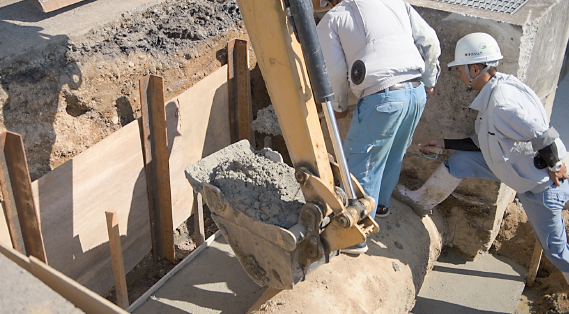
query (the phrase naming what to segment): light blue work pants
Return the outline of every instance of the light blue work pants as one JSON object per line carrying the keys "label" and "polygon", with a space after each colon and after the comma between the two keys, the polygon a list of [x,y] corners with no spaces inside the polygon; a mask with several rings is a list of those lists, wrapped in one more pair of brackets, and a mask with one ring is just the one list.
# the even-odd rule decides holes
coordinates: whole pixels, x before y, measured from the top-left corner
{"label": "light blue work pants", "polygon": [[[528,192],[522,193],[518,193],[517,196],[521,202],[536,236],[546,256],[557,268],[563,272],[569,272],[569,246],[567,242],[567,238],[565,226],[562,216],[562,211],[565,204],[569,199],[569,180],[565,179],[561,184],[561,186],[551,185],[542,192],[536,193]],[[449,170],[450,174],[458,178],[478,178],[496,181],[500,181],[488,167],[483,157],[481,152],[463,151],[455,151],[445,163]]]}
{"label": "light blue work pants", "polygon": [[[373,94],[359,99],[344,145],[344,149],[349,170],[358,180],[367,194],[373,198],[379,204],[387,206],[391,203],[389,199],[394,188],[398,181],[403,157],[411,142],[413,133],[422,114],[426,100],[426,93],[423,83],[414,89],[410,83],[405,83],[405,89]],[[371,217],[375,218],[376,209],[371,213]]]}

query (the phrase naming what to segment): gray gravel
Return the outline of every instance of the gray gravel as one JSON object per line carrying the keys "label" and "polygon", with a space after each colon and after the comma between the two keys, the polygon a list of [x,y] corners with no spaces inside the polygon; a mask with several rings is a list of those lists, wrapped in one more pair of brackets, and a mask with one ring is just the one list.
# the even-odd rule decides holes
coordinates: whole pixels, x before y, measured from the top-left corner
{"label": "gray gravel", "polygon": [[205,158],[186,169],[186,173],[191,183],[197,191],[201,191],[201,186],[203,182],[211,184],[219,188],[226,199],[234,208],[259,221],[288,229],[297,223],[300,209],[305,202],[300,186],[294,176],[294,169],[284,163],[273,161],[275,152],[269,149],[258,151],[253,150],[248,141],[244,140],[225,148]]}
{"label": "gray gravel", "polygon": [[275,136],[282,135],[282,132],[279,125],[277,116],[274,110],[273,105],[269,105],[269,106],[262,109],[258,111],[257,115],[257,119],[252,122],[251,127],[254,131]]}

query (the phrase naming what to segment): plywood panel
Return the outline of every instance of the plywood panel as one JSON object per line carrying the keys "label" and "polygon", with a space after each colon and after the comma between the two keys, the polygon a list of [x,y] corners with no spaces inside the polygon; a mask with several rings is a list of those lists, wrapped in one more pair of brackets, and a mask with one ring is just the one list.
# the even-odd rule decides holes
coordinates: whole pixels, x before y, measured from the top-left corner
{"label": "plywood panel", "polygon": [[[132,269],[151,249],[151,243],[146,185],[138,122],[131,123],[31,184],[39,213],[49,265],[99,294],[104,293],[113,285],[113,279],[105,215],[105,211],[112,209],[117,210],[126,271]],[[176,98],[166,103],[174,229],[192,214],[193,192],[184,174],[185,168],[205,156],[229,145],[229,125],[227,105],[227,69],[225,65]]]}
{"label": "plywood panel", "polygon": [[172,187],[172,198],[174,206],[174,226],[177,226],[189,217],[192,211],[193,197],[193,191],[185,175],[184,171],[188,166],[230,144],[227,78],[227,66],[223,66],[182,94],[175,100],[167,103],[166,108],[168,120],[168,129],[169,139],[171,135],[171,121],[169,112],[177,105],[179,109],[179,117],[176,131],[183,135],[175,139],[170,159],[170,163]]}
{"label": "plywood panel", "polygon": [[138,123],[131,123],[33,183],[35,203],[39,208],[47,256],[50,265],[81,284],[98,293],[104,293],[113,283],[106,225],[105,210],[116,209],[118,215],[125,260],[125,269],[131,269],[151,250],[149,219],[145,178]]}

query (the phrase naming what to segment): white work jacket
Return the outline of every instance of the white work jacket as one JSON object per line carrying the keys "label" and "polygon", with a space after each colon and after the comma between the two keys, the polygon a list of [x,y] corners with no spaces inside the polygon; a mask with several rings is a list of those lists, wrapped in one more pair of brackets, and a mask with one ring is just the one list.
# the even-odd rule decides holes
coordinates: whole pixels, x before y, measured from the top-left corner
{"label": "white work jacket", "polygon": [[[541,102],[535,92],[514,76],[501,73],[497,73],[492,79],[488,81],[471,104],[469,108],[479,111],[475,125],[476,136],[471,137],[481,150],[484,158],[492,172],[504,183],[516,191],[522,193],[529,191],[540,192],[552,184],[547,168],[538,170],[534,165],[533,159],[536,153],[530,141],[540,136],[549,129],[549,119]],[[557,145],[563,145],[560,141],[556,141]]]}
{"label": "white work jacket", "polygon": [[[397,83],[422,76],[425,86],[435,86],[440,70],[438,58],[440,54],[440,46],[436,33],[410,5],[402,0],[344,0],[326,13],[317,26],[317,32],[335,97],[332,103],[335,110],[341,112],[348,109],[348,84],[351,88],[353,93],[359,98],[375,93]],[[356,60],[364,61],[366,70],[365,79],[358,85],[351,81],[350,70]]]}

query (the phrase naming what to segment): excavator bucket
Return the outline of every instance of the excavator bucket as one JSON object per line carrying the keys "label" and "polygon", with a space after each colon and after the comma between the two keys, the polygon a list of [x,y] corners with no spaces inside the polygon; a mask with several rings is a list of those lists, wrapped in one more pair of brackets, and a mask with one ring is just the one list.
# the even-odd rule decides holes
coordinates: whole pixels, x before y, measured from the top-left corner
{"label": "excavator bucket", "polygon": [[[260,286],[269,286],[280,289],[291,289],[311,271],[337,254],[339,249],[362,242],[370,233],[378,232],[378,225],[366,214],[356,224],[349,226],[340,226],[338,220],[326,215],[325,203],[306,202],[303,191],[307,189],[311,190],[328,191],[314,181],[318,177],[301,175],[306,173],[285,164],[279,154],[269,149],[254,151],[247,140],[242,140],[223,149],[186,168],[186,175],[195,191],[201,193],[216,224],[226,239],[248,275]],[[339,213],[346,211],[334,196],[328,195],[325,200]]]}
{"label": "excavator bucket", "polygon": [[[311,242],[305,238],[310,232],[297,222],[300,216],[308,211],[302,202],[303,198],[300,186],[294,176],[294,169],[281,162],[272,160],[279,157],[278,153],[269,150],[253,151],[248,142],[244,140],[225,148],[199,161],[186,169],[186,175],[193,188],[202,195],[211,213],[213,219],[230,245],[248,275],[260,286],[266,285],[280,289],[292,289],[293,285],[303,279],[313,260],[302,257],[308,253],[305,247],[298,242]],[[322,245],[316,249],[315,256],[325,261]]]}
{"label": "excavator bucket", "polygon": [[266,224],[255,220],[242,213],[226,200],[221,191],[213,185],[204,182],[202,193],[211,212],[213,219],[230,245],[241,264],[250,277],[260,286],[266,285],[280,289],[292,289],[294,283],[299,281],[303,277],[299,266],[295,265],[296,245],[296,239],[292,232],[274,225]]}

